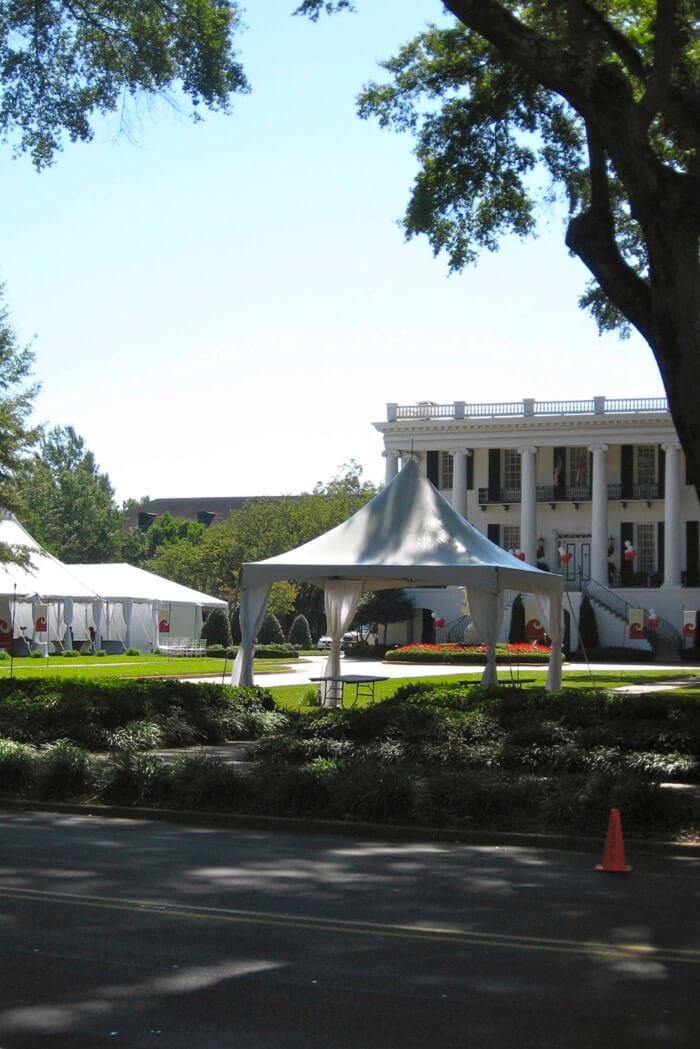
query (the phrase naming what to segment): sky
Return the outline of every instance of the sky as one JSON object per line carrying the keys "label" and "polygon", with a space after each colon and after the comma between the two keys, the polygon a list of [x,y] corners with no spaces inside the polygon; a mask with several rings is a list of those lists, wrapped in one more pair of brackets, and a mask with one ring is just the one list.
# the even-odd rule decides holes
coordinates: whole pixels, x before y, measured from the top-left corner
{"label": "sky", "polygon": [[598,336],[594,322],[576,306],[587,279],[585,267],[564,248],[562,216],[546,211],[536,240],[510,240],[461,274],[449,275],[445,257],[434,258],[426,239],[405,240],[399,225],[416,170],[411,141],[356,116],[356,96],[366,81],[382,77],[377,64],[431,22],[445,22],[439,0],[359,0],[357,14],[310,21],[291,17],[295,0],[249,0],[237,46],[253,91],[236,99],[231,115],[209,114],[198,125],[164,101],[139,101],[125,135],[114,120],[97,120],[92,143],[67,144],[52,168],[37,175],[27,158],[13,159],[7,146],[0,154],[0,191],[4,204],[0,273],[14,326],[23,342],[35,339],[38,422],[72,426],[83,436],[120,498],[295,493],[332,478],[350,458],[362,464],[366,480],[383,480],[382,438],[371,424],[386,418],[386,402],[467,402],[664,395],[652,353],[640,337]]}

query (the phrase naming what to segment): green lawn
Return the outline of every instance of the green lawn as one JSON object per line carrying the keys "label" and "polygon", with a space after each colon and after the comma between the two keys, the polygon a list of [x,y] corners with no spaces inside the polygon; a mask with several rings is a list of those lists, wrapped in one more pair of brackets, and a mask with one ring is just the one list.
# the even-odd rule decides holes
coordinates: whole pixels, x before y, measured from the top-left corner
{"label": "green lawn", "polygon": [[[564,669],[563,682],[565,688],[596,688],[608,690],[627,686],[661,684],[687,679],[688,685],[675,690],[673,694],[700,695],[700,671],[696,668],[681,668],[677,671],[636,670],[627,671],[618,667],[605,671],[589,673],[586,669]],[[295,710],[307,710],[314,709],[305,700],[313,686],[306,685],[272,686],[270,690],[279,706]],[[392,697],[399,687],[417,681],[421,675],[403,677],[377,683],[375,687],[375,701],[381,701]],[[459,682],[475,685],[483,668],[479,667],[466,674],[424,678],[437,686]],[[524,679],[523,689],[542,687],[546,684],[546,669],[539,668],[513,675],[513,680]],[[512,679],[501,667],[499,681],[506,683]],[[369,701],[361,697],[357,706],[367,706]]]}
{"label": "green lawn", "polygon": [[[230,677],[232,661],[219,658],[196,657],[170,658],[154,654],[144,654],[137,656],[118,655],[101,657],[81,655],[73,658],[54,656],[39,659],[29,658],[16,658],[12,667],[9,659],[0,661],[0,678],[45,676],[91,678],[102,680],[110,678],[145,677],[181,677],[207,675],[215,677]],[[254,667],[256,675],[274,672],[283,672],[291,669],[287,663],[273,660],[255,660]]]}

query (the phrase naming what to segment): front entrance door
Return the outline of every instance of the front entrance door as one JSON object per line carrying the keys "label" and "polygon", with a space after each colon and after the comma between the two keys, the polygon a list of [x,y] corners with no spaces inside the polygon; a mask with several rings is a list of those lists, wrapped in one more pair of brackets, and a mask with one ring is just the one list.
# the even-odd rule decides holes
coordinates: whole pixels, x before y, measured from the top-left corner
{"label": "front entrance door", "polygon": [[565,567],[565,578],[567,583],[573,585],[590,580],[590,550],[591,544],[589,540],[567,540],[564,544],[567,553],[571,555],[571,559]]}

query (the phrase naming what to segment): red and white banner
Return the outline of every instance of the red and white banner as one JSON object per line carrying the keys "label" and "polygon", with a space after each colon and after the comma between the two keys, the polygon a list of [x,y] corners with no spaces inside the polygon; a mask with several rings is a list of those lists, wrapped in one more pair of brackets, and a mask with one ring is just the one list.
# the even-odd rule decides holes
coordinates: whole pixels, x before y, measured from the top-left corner
{"label": "red and white banner", "polygon": [[696,610],[683,610],[683,617],[682,634],[684,639],[690,642],[695,642],[697,629],[696,624],[697,614]]}
{"label": "red and white banner", "polygon": [[640,608],[630,608],[628,611],[629,639],[645,639],[646,636],[644,626],[644,610]]}

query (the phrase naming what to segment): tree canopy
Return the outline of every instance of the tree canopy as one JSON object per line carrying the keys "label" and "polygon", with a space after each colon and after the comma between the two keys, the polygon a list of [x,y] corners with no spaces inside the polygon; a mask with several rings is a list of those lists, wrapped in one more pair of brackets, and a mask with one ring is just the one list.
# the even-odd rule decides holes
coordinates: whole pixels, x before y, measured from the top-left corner
{"label": "tree canopy", "polygon": [[[30,425],[30,418],[38,385],[31,381],[34,357],[30,347],[22,347],[12,326],[4,297],[4,286],[0,284],[0,508],[14,510],[18,508],[19,497],[18,490],[22,475],[28,464],[31,450],[38,438],[39,430]],[[14,560],[20,555],[5,545],[0,544],[0,561]]]}
{"label": "tree canopy", "polygon": [[191,101],[195,115],[199,106],[227,111],[233,93],[247,90],[247,82],[231,45],[238,22],[237,5],[226,0],[178,0],[177,4],[156,0],[34,0],[30,3],[0,0],[0,135],[19,153],[29,153],[38,170],[52,163],[64,139],[89,141],[92,137],[91,116],[124,110],[126,100],[143,94],[162,95],[177,90]]}
{"label": "tree canopy", "polygon": [[108,475],[100,471],[93,454],[71,426],[56,427],[41,435],[38,453],[24,471],[19,484],[20,517],[34,537],[62,561],[69,563],[114,561],[121,559],[124,544],[128,542],[125,514],[117,505]]}
{"label": "tree canopy", "polygon": [[[700,119],[700,53],[697,0],[535,0],[527,5],[514,0],[443,0],[456,22],[445,28],[430,27],[383,64],[389,80],[367,85],[359,100],[361,116],[378,118],[382,126],[414,134],[419,168],[403,221],[406,236],[427,235],[435,253],[446,252],[451,268],[459,270],[476,259],[481,249],[495,250],[504,234],[526,236],[536,229],[539,205],[559,196],[566,203],[566,245],[587,267],[593,279],[581,300],[603,329],[634,326],[649,344],[657,362],[696,489],[700,489],[700,365],[698,249],[700,226],[699,159]],[[356,6],[348,0],[304,0],[298,11],[313,16]]]}

